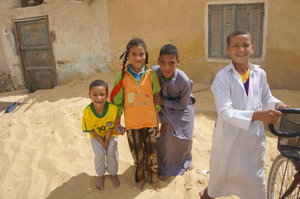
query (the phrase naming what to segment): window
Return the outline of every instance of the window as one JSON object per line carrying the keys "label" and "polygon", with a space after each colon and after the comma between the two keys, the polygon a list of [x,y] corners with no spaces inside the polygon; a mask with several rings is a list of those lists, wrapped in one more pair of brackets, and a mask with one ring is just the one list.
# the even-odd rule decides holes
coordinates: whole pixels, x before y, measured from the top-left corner
{"label": "window", "polygon": [[262,3],[257,4],[237,4],[215,5],[209,5],[208,9],[209,17],[208,54],[209,57],[224,58],[229,56],[226,51],[227,43],[226,38],[233,30],[238,29],[242,29],[247,30],[251,33],[252,41],[255,46],[254,57],[262,57],[262,50],[263,40],[264,4]]}
{"label": "window", "polygon": [[35,6],[39,5],[43,3],[43,0],[21,0],[21,5],[22,7]]}

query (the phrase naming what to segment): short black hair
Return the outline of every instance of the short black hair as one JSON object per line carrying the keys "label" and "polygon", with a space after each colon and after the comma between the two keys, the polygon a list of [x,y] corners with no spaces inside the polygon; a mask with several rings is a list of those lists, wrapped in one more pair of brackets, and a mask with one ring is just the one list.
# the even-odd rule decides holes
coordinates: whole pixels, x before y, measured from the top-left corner
{"label": "short black hair", "polygon": [[250,35],[251,38],[251,35],[249,31],[247,30],[237,29],[239,30],[235,30],[230,33],[227,38],[227,46],[228,44],[229,46],[231,37],[239,35],[246,35],[244,34],[249,35]]}
{"label": "short black hair", "polygon": [[177,57],[175,58],[179,58],[178,50],[177,49],[174,45],[170,44],[167,44],[165,45],[160,49],[159,56],[166,55],[173,55]]}
{"label": "short black hair", "polygon": [[102,80],[95,80],[91,82],[89,86],[89,90],[90,92],[92,88],[97,86],[101,86],[105,88],[107,93],[108,93],[108,86],[106,82]]}

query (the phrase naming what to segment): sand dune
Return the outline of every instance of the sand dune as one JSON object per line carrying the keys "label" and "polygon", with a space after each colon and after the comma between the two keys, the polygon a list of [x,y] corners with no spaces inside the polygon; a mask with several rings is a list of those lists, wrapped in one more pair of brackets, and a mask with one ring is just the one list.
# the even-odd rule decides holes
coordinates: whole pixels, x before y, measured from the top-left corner
{"label": "sand dune", "polygon": [[[193,90],[197,100],[195,124],[193,140],[193,152],[194,169],[181,176],[174,177],[165,182],[161,182],[162,189],[159,193],[155,191],[147,184],[142,192],[133,187],[134,181],[134,172],[133,161],[129,149],[126,136],[119,136],[119,150],[120,156],[119,173],[122,184],[118,189],[114,189],[108,177],[105,183],[105,189],[102,193],[95,188],[96,177],[93,161],[93,154],[88,135],[81,132],[81,114],[83,109],[90,101],[87,95],[88,83],[95,79],[107,80],[110,90],[116,74],[99,73],[89,79],[72,81],[66,85],[60,86],[50,90],[41,90],[28,94],[25,90],[9,92],[0,94],[0,116],[1,120],[0,131],[0,199],[10,198],[15,199],[79,199],[110,198],[115,199],[121,198],[125,199],[138,198],[142,199],[155,198],[165,198],[180,199],[199,198],[197,193],[207,185],[208,174],[203,174],[202,170],[208,170],[213,125],[216,114],[213,99],[208,85],[196,84]],[[300,91],[274,90],[273,94],[292,106],[300,108]],[[266,167],[266,173],[268,173],[272,158],[278,154],[276,147],[276,138],[269,136],[267,140]],[[10,103],[15,101],[22,102],[13,112],[5,114],[4,110]],[[227,198],[237,198],[232,196]]]}

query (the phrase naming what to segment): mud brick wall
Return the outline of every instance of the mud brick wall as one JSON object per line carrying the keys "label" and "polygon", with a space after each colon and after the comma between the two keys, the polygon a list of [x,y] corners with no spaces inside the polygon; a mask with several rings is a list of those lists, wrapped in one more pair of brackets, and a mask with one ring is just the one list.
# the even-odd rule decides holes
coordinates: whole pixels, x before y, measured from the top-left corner
{"label": "mud brick wall", "polygon": [[3,92],[10,91],[14,90],[13,82],[11,74],[6,74],[8,73],[2,72],[0,70],[0,92]]}

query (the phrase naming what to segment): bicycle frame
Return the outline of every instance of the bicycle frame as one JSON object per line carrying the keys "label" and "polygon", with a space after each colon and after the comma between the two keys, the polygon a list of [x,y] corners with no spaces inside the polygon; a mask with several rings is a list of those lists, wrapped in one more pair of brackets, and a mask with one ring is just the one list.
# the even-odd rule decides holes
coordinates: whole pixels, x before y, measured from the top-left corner
{"label": "bicycle frame", "polygon": [[[286,157],[289,159],[287,159],[282,156],[288,155],[280,151],[282,154],[275,159],[277,160],[273,162],[272,167],[270,173],[268,184],[268,191],[273,190],[274,192],[274,187],[276,183],[276,177],[280,171],[278,170],[285,161],[286,165],[284,169],[283,176],[281,180],[280,185],[279,199],[285,199],[292,194],[297,187],[300,183],[300,156],[298,155],[297,155],[293,157]],[[295,122],[296,130],[292,132],[279,131],[275,129],[273,124],[269,124],[269,128],[271,132],[272,133],[277,136],[283,138],[291,138],[300,136],[300,130],[299,128],[300,124],[299,122]],[[284,188],[288,188],[284,191],[282,186],[283,186],[285,178],[286,178],[289,161],[293,162],[292,163],[295,168],[296,173],[297,174],[293,175],[293,179],[291,183]],[[277,109],[280,111],[284,114],[300,114],[300,109]],[[300,190],[298,190],[296,199],[300,199],[299,194]],[[274,193],[271,193],[271,198],[274,199]],[[300,138],[298,138],[298,142],[297,146],[299,147],[299,142]],[[270,193],[268,193],[268,198],[270,199]],[[278,141],[278,146],[280,145]]]}

